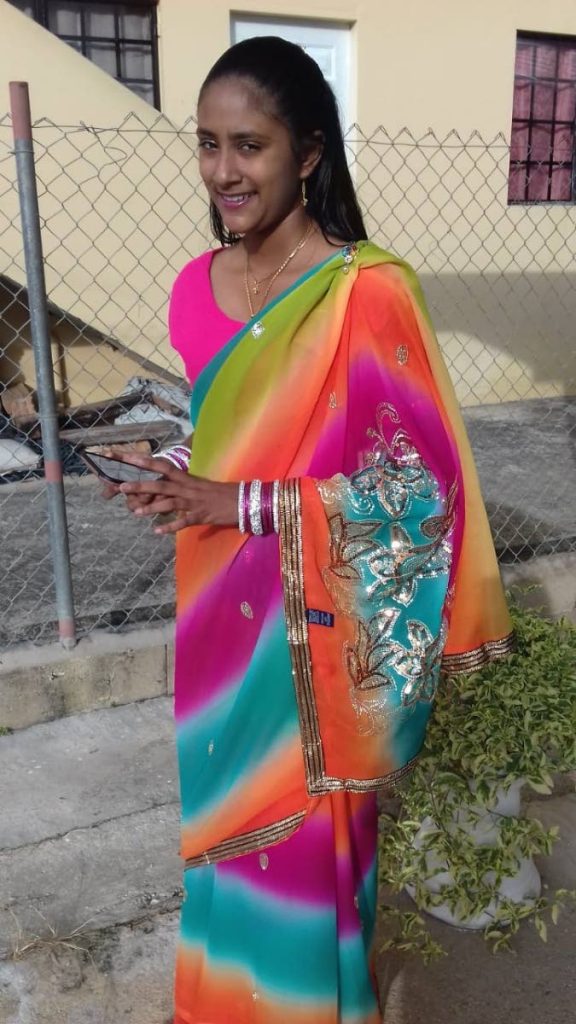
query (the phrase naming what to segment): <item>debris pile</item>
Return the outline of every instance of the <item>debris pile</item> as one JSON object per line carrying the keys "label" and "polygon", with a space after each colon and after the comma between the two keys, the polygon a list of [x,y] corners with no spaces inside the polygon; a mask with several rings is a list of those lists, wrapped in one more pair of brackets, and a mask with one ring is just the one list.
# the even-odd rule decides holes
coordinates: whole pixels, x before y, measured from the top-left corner
{"label": "debris pile", "polygon": [[[188,412],[190,394],[183,386],[140,377],[128,379],[124,392],[116,397],[58,410],[58,423],[64,473],[69,474],[84,474],[88,470],[75,451],[80,447],[95,451],[111,447],[153,452],[182,440],[191,433]],[[0,392],[0,484],[42,475],[42,439],[36,396],[26,384],[18,383]]]}

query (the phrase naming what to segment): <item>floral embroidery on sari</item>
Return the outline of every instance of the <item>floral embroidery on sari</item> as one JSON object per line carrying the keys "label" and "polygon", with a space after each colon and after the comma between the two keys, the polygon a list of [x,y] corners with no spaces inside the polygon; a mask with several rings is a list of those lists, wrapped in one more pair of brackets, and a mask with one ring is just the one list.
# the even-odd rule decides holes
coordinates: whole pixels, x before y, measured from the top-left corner
{"label": "floral embroidery on sari", "polygon": [[[366,466],[347,478],[341,475],[316,485],[327,511],[330,540],[330,564],[323,569],[322,577],[338,611],[355,620],[355,640],[344,643],[343,662],[351,682],[350,697],[363,733],[374,734],[388,728],[391,716],[410,714],[420,702],[432,703],[438,685],[447,626],[443,613],[452,557],[450,534],[453,527],[457,485],[455,480],[442,498],[439,484],[404,429],[397,429],[389,443],[384,433],[384,420],[399,424],[398,411],[387,402],[376,409],[377,429],[370,428],[367,435],[376,440],[366,459]],[[413,607],[419,593],[417,616]],[[436,581],[432,589],[426,586],[429,581]]]}

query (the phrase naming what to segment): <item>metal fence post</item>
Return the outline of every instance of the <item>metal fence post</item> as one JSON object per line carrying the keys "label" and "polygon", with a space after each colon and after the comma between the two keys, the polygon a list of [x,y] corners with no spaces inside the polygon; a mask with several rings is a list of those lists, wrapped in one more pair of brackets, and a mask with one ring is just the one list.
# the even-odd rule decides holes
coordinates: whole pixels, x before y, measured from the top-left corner
{"label": "metal fence post", "polygon": [[36,373],[38,402],[44,458],[44,468],[47,490],[50,541],[53,564],[60,641],[65,648],[72,649],[76,642],[72,581],[65,501],[49,329],[33,146],[28,82],[11,82],[10,87],[11,111],[29,302],[31,331]]}

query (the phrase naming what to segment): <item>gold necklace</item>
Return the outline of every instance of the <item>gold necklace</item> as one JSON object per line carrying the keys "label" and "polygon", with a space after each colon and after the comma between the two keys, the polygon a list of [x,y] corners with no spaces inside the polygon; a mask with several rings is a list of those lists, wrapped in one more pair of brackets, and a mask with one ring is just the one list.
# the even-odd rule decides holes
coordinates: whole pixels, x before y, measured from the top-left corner
{"label": "gold necklace", "polygon": [[314,229],[315,225],[313,221],[310,221],[305,233],[297,244],[280,266],[274,271],[267,275],[258,282],[254,279],[255,285],[258,285],[269,279],[269,282],[266,288],[261,302],[257,310],[253,307],[251,291],[249,284],[249,259],[247,251],[246,258],[244,278],[245,289],[251,318],[265,306],[268,295],[274,282],[277,278],[286,268],[291,261],[304,246],[308,240]]}
{"label": "gold necklace", "polygon": [[253,294],[256,295],[259,293],[260,287],[263,284],[271,277],[274,271],[271,272],[260,279],[256,279],[253,274],[249,275],[252,277],[252,282],[251,289]]}

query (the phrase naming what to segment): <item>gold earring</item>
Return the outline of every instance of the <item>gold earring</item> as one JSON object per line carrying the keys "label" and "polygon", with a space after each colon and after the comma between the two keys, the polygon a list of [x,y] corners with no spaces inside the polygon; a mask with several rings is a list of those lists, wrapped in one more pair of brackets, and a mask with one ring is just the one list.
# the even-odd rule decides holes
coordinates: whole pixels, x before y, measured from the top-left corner
{"label": "gold earring", "polygon": [[306,179],[302,179],[301,186],[302,200],[302,204],[305,208],[307,206],[308,200],[306,192]]}

